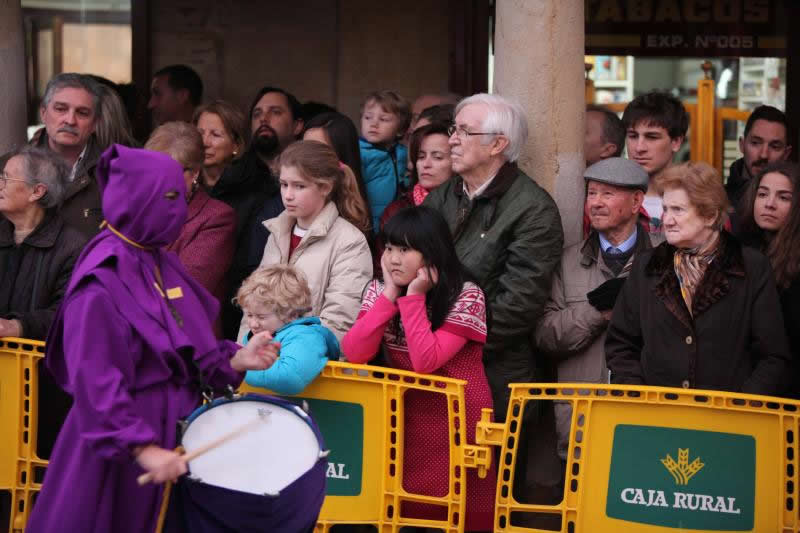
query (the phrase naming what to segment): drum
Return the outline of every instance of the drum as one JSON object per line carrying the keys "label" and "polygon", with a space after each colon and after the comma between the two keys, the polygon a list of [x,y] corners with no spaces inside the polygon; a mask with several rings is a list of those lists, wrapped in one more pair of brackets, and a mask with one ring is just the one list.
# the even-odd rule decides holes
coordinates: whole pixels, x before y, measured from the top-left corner
{"label": "drum", "polygon": [[274,531],[302,533],[313,530],[325,495],[326,452],[320,432],[310,416],[300,407],[282,399],[263,395],[248,394],[232,399],[218,399],[197,409],[185,421],[181,439],[182,446],[188,454],[223,435],[242,430],[236,436],[189,462],[189,474],[181,479],[172,490],[164,531],[171,532],[247,532]]}

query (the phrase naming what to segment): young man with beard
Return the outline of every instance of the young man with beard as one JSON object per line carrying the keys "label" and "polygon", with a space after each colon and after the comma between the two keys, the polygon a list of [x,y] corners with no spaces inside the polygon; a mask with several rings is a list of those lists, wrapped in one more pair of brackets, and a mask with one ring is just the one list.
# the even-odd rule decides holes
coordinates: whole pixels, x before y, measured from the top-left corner
{"label": "young man with beard", "polygon": [[785,114],[775,107],[763,105],[754,109],[746,123],[743,137],[739,138],[739,146],[743,156],[732,164],[725,188],[731,205],[736,209],[745,194],[751,179],[759,173],[767,164],[788,159],[791,153],[792,148],[789,137],[789,127]]}
{"label": "young man with beard", "polygon": [[259,265],[268,235],[261,222],[278,215],[283,209],[278,181],[276,164],[283,149],[296,139],[303,127],[300,103],[293,95],[283,89],[274,87],[264,87],[257,94],[249,110],[251,125],[251,140],[248,149],[224,171],[220,179],[210,192],[211,196],[228,204],[237,212],[236,245],[233,262],[227,277],[229,296],[222,304],[222,321],[225,338],[235,339],[241,320],[241,311],[230,303],[243,280]]}

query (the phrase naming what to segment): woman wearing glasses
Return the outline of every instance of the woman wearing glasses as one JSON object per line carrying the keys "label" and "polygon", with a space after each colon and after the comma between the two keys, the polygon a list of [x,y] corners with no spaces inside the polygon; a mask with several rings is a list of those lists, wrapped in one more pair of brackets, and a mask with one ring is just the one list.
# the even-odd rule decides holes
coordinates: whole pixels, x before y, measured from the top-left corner
{"label": "woman wearing glasses", "polygon": [[[3,216],[0,220],[0,337],[22,337],[39,340],[44,340],[63,297],[75,263],[87,240],[83,233],[67,225],[56,210],[63,200],[68,170],[60,158],[43,149],[27,146],[0,158],[0,212]],[[37,454],[44,459],[49,458],[56,436],[70,406],[70,400],[53,381],[43,365],[39,365],[39,430],[37,434]]]}
{"label": "woman wearing glasses", "polygon": [[58,157],[42,149],[27,146],[5,155],[2,175],[0,175],[0,212],[4,217],[0,222],[0,337],[22,337],[44,340],[71,274],[73,266],[87,239],[80,232],[66,225],[55,211],[63,199],[68,170]]}

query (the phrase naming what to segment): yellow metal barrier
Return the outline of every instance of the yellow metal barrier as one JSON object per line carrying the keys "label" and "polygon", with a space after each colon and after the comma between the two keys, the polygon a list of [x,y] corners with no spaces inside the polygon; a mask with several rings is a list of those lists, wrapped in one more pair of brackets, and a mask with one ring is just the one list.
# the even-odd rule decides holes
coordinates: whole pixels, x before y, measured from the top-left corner
{"label": "yellow metal barrier", "polygon": [[[328,492],[320,514],[317,531],[326,533],[335,524],[373,524],[382,532],[395,532],[405,526],[440,528],[449,533],[462,532],[464,527],[465,501],[467,490],[465,468],[477,468],[481,476],[491,464],[491,449],[487,446],[467,445],[465,432],[464,381],[379,367],[329,361],[320,376],[295,399],[307,401],[329,449]],[[446,496],[439,498],[408,493],[403,487],[404,413],[403,395],[410,390],[421,390],[445,396],[448,410],[450,454],[449,459],[449,490]],[[416,502],[447,507],[448,521],[420,520],[401,516],[400,510],[404,502]],[[270,392],[263,389],[242,385],[241,392]],[[351,453],[353,449],[363,450],[360,455]]]}
{"label": "yellow metal barrier", "polygon": [[714,144],[714,149],[713,164],[722,174],[724,171],[723,167],[724,149],[724,145],[722,141],[724,136],[723,129],[725,121],[739,121],[746,122],[752,111],[746,111],[734,108],[718,108],[715,110],[714,123],[714,138],[718,140]]}
{"label": "yellow metal barrier", "polygon": [[9,533],[23,530],[32,506],[34,496],[40,489],[44,468],[47,463],[36,456],[35,449],[37,434],[37,408],[38,382],[37,367],[44,353],[44,343],[27,339],[9,338],[0,338],[0,419],[4,428],[0,432],[0,491],[9,491],[11,499],[9,525]]}
{"label": "yellow metal barrier", "polygon": [[[797,443],[800,402],[768,397],[709,391],[645,387],[574,384],[513,384],[506,425],[479,422],[479,427],[494,435],[491,442],[502,445],[496,500],[495,532],[540,531],[512,525],[512,513],[543,513],[561,516],[562,533],[600,533],[704,531],[798,532],[799,526],[797,504]],[[523,412],[526,402],[541,400],[569,402],[573,411],[563,500],[557,505],[535,505],[516,502],[511,492]]]}
{"label": "yellow metal barrier", "polygon": [[[319,376],[303,393],[302,398],[311,404],[311,410],[330,449],[328,475],[329,492],[322,509],[317,531],[326,533],[335,524],[375,524],[381,532],[397,532],[403,526],[437,527],[449,533],[463,533],[467,485],[465,468],[476,468],[482,476],[491,465],[491,449],[487,446],[467,445],[465,433],[464,381],[379,367],[330,362]],[[37,367],[44,354],[44,343],[27,339],[1,338],[0,343],[0,418],[4,426],[0,439],[0,489],[12,494],[9,533],[23,531],[36,494],[39,490],[47,462],[36,456],[38,380]],[[439,498],[408,493],[402,487],[404,438],[403,432],[404,394],[410,390],[421,390],[444,396],[448,410],[450,451],[449,464],[449,489],[446,496]],[[403,502],[418,502],[446,507],[448,520],[444,521],[408,519],[400,515]],[[241,391],[266,392],[244,385]]]}
{"label": "yellow metal barrier", "polygon": [[[570,384],[513,384],[506,423],[490,423],[491,410],[485,410],[476,430],[476,445],[466,445],[464,434],[464,382],[384,368],[331,362],[317,379],[303,392],[330,448],[328,479],[331,491],[324,504],[316,531],[326,533],[336,524],[375,524],[380,532],[398,532],[403,525],[439,528],[449,533],[462,532],[467,490],[465,468],[487,469],[491,463],[491,446],[500,446],[494,532],[540,531],[516,525],[514,516],[532,513],[560,516],[562,533],[604,533],[702,531],[798,532],[798,426],[800,402],[760,396],[669,388]],[[46,464],[35,453],[37,414],[37,365],[44,352],[42,342],[0,338],[0,418],[5,426],[0,442],[0,489],[12,493],[10,532],[23,531],[36,492],[41,488],[41,474]],[[563,500],[557,505],[519,503],[511,492],[525,405],[528,401],[557,401],[572,404],[572,417]],[[436,498],[410,494],[403,489],[403,394],[410,390],[424,390],[445,396],[449,410],[450,486],[446,497]],[[447,507],[447,521],[413,520],[399,516],[403,502],[423,502]]]}

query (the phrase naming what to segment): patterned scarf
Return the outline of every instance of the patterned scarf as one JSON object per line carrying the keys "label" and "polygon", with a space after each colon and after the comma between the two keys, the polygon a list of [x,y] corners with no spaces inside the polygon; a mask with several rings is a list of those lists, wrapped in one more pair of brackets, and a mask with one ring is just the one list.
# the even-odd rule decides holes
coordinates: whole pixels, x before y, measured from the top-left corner
{"label": "patterned scarf", "polygon": [[713,261],[719,245],[719,232],[715,232],[705,244],[693,249],[676,249],[674,256],[674,269],[678,279],[682,296],[691,315],[692,311],[692,303],[695,292],[706,271],[709,264]]}
{"label": "patterned scarf", "polygon": [[422,204],[425,198],[429,193],[430,191],[421,186],[418,182],[413,188],[412,192],[413,198],[413,202],[416,207]]}

